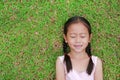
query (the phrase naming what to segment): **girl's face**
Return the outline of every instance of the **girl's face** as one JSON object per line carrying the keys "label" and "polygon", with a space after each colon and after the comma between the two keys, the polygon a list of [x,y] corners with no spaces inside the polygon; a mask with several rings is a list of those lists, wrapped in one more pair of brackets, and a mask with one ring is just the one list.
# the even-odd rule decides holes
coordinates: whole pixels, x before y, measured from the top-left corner
{"label": "girl's face", "polygon": [[91,35],[89,35],[88,29],[81,23],[75,23],[73,24],[72,24],[69,26],[67,34],[65,35],[64,36],[65,41],[67,42],[69,46],[71,51],[74,52],[78,53],[85,52],[85,50],[87,46],[90,41],[91,37]]}

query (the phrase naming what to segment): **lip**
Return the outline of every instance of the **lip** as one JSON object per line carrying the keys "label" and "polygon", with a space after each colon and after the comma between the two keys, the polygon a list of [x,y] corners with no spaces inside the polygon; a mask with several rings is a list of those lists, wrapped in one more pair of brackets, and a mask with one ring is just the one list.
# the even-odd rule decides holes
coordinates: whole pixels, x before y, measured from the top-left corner
{"label": "lip", "polygon": [[75,48],[81,48],[83,46],[81,45],[74,45]]}

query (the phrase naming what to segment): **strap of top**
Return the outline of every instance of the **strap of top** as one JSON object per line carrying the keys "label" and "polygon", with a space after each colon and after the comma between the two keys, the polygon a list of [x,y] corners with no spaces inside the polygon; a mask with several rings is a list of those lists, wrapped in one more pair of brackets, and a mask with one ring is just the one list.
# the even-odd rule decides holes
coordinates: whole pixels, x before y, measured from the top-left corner
{"label": "strap of top", "polygon": [[[95,68],[97,64],[97,56],[92,55],[92,60],[94,64],[93,73],[95,72]],[[60,63],[63,64],[63,65],[65,69],[65,73],[67,74],[66,65],[64,63],[64,55],[62,56],[57,57],[60,59]]]}
{"label": "strap of top", "polygon": [[[97,56],[92,56],[92,60],[95,66],[96,66],[97,62]],[[64,58],[64,54],[63,56],[59,56],[59,58],[62,64],[63,64]]]}
{"label": "strap of top", "polygon": [[92,56],[92,60],[95,66],[97,65],[97,56]]}

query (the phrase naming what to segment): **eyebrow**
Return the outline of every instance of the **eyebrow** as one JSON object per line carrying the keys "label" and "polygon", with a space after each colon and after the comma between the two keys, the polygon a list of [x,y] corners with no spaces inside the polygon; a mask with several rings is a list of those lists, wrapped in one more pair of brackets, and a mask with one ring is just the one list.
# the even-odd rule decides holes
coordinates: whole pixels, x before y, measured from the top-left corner
{"label": "eyebrow", "polygon": [[[76,33],[69,33],[71,34],[75,34],[76,36]],[[78,33],[81,34],[87,34],[85,33]]]}

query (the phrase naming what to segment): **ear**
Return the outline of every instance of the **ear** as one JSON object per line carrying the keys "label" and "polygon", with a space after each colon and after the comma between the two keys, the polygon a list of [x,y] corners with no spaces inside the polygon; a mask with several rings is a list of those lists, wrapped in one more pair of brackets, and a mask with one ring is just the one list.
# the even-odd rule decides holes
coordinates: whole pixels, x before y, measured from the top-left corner
{"label": "ear", "polygon": [[65,33],[63,36],[66,43],[67,43],[67,39]]}
{"label": "ear", "polygon": [[91,42],[92,36],[92,34],[90,34],[89,42]]}

